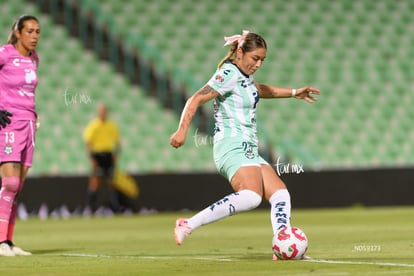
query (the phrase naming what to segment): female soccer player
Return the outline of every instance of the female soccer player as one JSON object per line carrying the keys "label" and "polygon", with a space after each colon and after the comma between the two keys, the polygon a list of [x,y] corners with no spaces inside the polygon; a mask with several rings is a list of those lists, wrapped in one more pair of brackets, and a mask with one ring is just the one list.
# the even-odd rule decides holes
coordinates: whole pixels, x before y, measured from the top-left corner
{"label": "female soccer player", "polygon": [[6,45],[0,47],[0,109],[3,114],[12,114],[11,119],[7,116],[9,124],[0,129],[0,168],[2,179],[0,194],[0,256],[31,255],[32,254],[14,245],[13,241],[17,204],[17,198],[23,187],[23,183],[30,167],[31,167],[35,143],[36,121],[37,116],[35,108],[35,91],[37,84],[37,74],[39,59],[35,49],[39,39],[40,31],[38,19],[31,15],[24,15],[19,17],[13,25]]}
{"label": "female soccer player", "polygon": [[215,163],[219,172],[227,178],[235,192],[224,197],[190,218],[177,218],[174,234],[176,243],[180,245],[186,237],[199,227],[243,211],[251,210],[259,206],[263,197],[271,203],[271,222],[274,233],[284,226],[290,227],[290,216],[291,210],[290,195],[284,183],[275,172],[269,163],[264,160],[258,153],[258,139],[256,133],[256,107],[260,98],[287,98],[292,97],[312,103],[316,100],[311,94],[320,94],[320,90],[308,86],[297,89],[283,88],[254,82],[253,75],[262,65],[267,53],[267,46],[265,41],[260,35],[247,31],[243,31],[242,35],[234,35],[230,37],[225,37],[225,45],[231,45],[228,53],[218,65],[217,70],[207,84],[188,99],[182,113],[177,131],[170,137],[170,144],[177,149],[184,144],[191,121],[199,106],[214,99],[215,134],[213,151]]}

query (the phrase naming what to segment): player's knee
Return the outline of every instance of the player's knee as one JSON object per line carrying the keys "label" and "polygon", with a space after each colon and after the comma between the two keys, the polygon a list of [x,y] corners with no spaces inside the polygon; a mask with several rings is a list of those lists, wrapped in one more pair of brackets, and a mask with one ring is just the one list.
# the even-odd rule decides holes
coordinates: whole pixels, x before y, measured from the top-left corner
{"label": "player's knee", "polygon": [[260,195],[253,191],[249,190],[243,190],[239,192],[240,193],[238,194],[243,193],[245,198],[249,201],[251,208],[252,209],[256,208],[261,204],[262,198]]}
{"label": "player's knee", "polygon": [[2,180],[2,187],[9,192],[14,193],[18,193],[20,184],[20,178],[18,177],[3,177]]}

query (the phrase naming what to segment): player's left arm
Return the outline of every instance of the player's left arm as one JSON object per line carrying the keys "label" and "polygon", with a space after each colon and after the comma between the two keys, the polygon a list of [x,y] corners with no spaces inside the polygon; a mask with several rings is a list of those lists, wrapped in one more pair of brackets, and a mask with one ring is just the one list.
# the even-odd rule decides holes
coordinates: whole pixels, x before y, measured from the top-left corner
{"label": "player's left arm", "polygon": [[258,88],[260,98],[287,98],[294,97],[298,99],[302,99],[312,104],[317,99],[310,95],[313,94],[320,95],[320,90],[316,88],[310,86],[306,86],[301,88],[296,89],[290,88],[284,88],[270,85],[266,84],[262,84],[256,83],[256,87]]}

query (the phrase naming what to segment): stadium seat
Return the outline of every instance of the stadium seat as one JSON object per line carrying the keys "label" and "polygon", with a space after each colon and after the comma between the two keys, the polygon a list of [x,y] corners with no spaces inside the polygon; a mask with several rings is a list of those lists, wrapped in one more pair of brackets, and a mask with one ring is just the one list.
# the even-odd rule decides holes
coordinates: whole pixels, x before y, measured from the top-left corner
{"label": "stadium seat", "polygon": [[[169,137],[178,124],[178,118],[171,116],[171,112],[163,109],[156,100],[146,97],[147,93],[139,88],[130,85],[126,79],[115,72],[109,64],[99,61],[91,51],[85,50],[80,41],[69,36],[65,28],[59,26],[55,26],[47,16],[42,16],[41,29],[47,30],[42,35],[42,39],[38,49],[41,60],[39,71],[39,83],[37,91],[37,103],[39,119],[41,125],[37,134],[35,162],[31,171],[31,175],[64,174],[85,174],[89,172],[89,164],[82,139],[82,132],[87,122],[95,116],[97,102],[103,102],[110,106],[112,118],[119,123],[125,145],[122,152],[120,163],[125,170],[130,169],[136,172],[144,172],[170,170],[180,171],[184,168],[189,169],[194,168],[204,169],[203,164],[195,163],[187,157],[189,153],[193,154],[195,146],[191,144],[180,150],[178,156],[173,156],[168,152],[175,152],[169,144]],[[8,29],[14,19],[10,16],[16,13],[10,13],[2,22],[3,29]],[[81,1],[87,9],[97,9],[91,1]],[[29,5],[27,11],[34,14],[40,14],[35,6]],[[27,5],[23,0],[12,1],[18,6]],[[207,149],[197,149],[197,152],[211,151]],[[65,102],[65,90],[68,97]]]}
{"label": "stadium seat", "polygon": [[[412,148],[400,137],[412,137],[410,121],[402,118],[412,118],[414,97],[407,92],[413,85],[411,60],[414,55],[414,40],[410,34],[411,19],[414,5],[411,1],[282,1],[262,0],[259,6],[249,2],[241,3],[237,0],[196,2],[188,0],[155,2],[130,0],[122,2],[104,0],[98,5],[93,1],[78,1],[84,11],[93,11],[101,24],[111,22],[112,31],[119,32],[129,47],[136,47],[145,58],[154,62],[158,73],[169,73],[177,87],[187,87],[187,95],[193,93],[212,75],[219,60],[226,54],[227,48],[222,48],[222,37],[248,28],[263,35],[269,47],[265,63],[255,76],[256,80],[284,87],[300,87],[308,84],[321,88],[322,94],[316,104],[312,105],[290,99],[260,102],[258,113],[261,137],[277,151],[291,153],[308,167],[358,166],[413,165]],[[132,168],[150,169],[152,161],[156,170],[169,169],[174,170],[174,164],[181,163],[180,168],[190,169],[203,168],[197,161],[187,162],[196,155],[208,157],[212,150],[206,147],[194,149],[194,145],[187,147],[182,155],[168,152],[168,137],[178,122],[178,113],[170,119],[171,113],[165,112],[155,99],[145,97],[147,93],[125,83],[113,83],[115,73],[109,66],[96,60],[93,52],[85,51],[79,42],[69,37],[64,29],[56,27],[45,17],[42,27],[42,41],[39,50],[43,57],[40,72],[45,80],[39,87],[38,106],[54,112],[64,107],[61,94],[67,86],[80,93],[86,89],[95,101],[108,100],[116,110],[132,110],[140,124],[135,124],[133,119],[116,112],[117,119],[124,120],[123,130],[132,133],[127,135],[128,146],[138,147],[139,155],[151,161],[139,166],[133,153],[124,164]],[[71,108],[83,116],[92,117],[94,110],[91,106],[76,106]],[[147,153],[140,141],[160,149],[158,161],[155,153]],[[13,3],[5,6],[5,14],[13,14],[19,10]],[[40,113],[40,117],[44,116],[44,123],[56,125],[59,121]],[[13,19],[9,16],[0,21],[6,31]],[[245,17],[252,10],[256,10],[260,17]],[[377,137],[389,131],[384,144]],[[81,116],[74,116],[73,123],[82,124]],[[39,140],[46,139],[46,134],[39,130]],[[137,131],[146,136],[136,140]],[[394,145],[399,145],[405,149],[400,151]],[[131,95],[123,91],[132,90]],[[283,142],[293,140],[293,144]],[[172,127],[163,124],[167,121]],[[322,9],[324,16],[318,14]],[[54,139],[47,142],[54,144]]]}

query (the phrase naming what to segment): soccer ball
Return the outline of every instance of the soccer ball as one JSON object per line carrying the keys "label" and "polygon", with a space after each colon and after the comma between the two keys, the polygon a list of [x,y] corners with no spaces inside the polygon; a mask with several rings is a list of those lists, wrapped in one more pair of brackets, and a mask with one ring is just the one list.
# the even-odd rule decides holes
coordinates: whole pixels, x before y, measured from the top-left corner
{"label": "soccer ball", "polygon": [[308,247],[308,241],[306,236],[304,232],[300,229],[296,227],[289,228],[285,226],[278,232],[274,236],[272,242],[272,248],[275,255],[280,259],[286,260],[293,259],[303,259]]}

